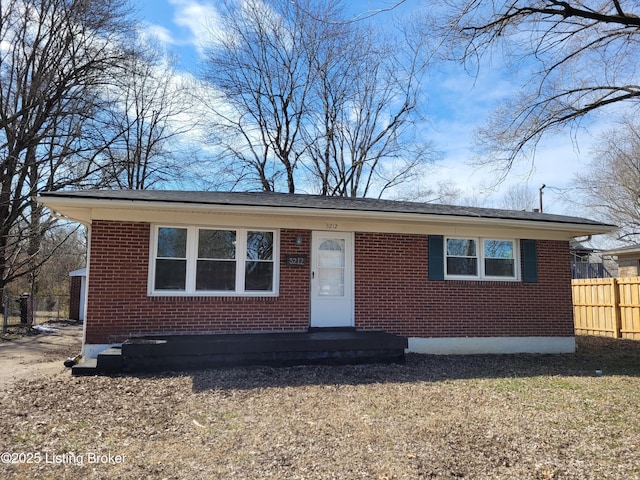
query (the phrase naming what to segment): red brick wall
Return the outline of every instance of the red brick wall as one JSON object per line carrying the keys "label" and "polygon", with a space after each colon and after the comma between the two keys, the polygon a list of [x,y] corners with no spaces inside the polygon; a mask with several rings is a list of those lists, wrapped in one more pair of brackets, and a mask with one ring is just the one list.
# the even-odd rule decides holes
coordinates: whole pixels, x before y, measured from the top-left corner
{"label": "red brick wall", "polygon": [[573,323],[569,247],[566,241],[537,241],[538,267],[538,283],[479,281],[427,281],[428,237],[416,235],[364,234],[357,233],[355,243],[355,275],[356,281],[355,304],[356,325],[361,328],[376,328],[403,335],[418,337],[444,337],[463,336],[476,337],[499,336],[573,336]]}
{"label": "red brick wall", "polygon": [[[280,297],[147,297],[150,232],[150,224],[94,221],[91,232],[91,271],[89,283],[89,299],[87,307],[87,343],[94,344],[108,343],[121,341],[130,335],[161,333],[218,333],[264,331],[298,331],[308,328],[309,310],[309,266],[284,266],[285,254],[296,253],[307,253],[310,243],[310,232],[287,230],[281,231]],[[295,236],[303,235],[303,247],[295,246]]]}
{"label": "red brick wall", "polygon": [[[413,337],[490,336],[572,336],[573,331],[568,242],[537,241],[539,283],[472,281],[429,281],[427,273],[427,236],[417,235],[356,233],[355,238],[355,319],[357,328],[378,329]],[[215,333],[269,331],[298,331],[306,329],[309,323],[309,262],[304,266],[286,266],[286,254],[309,254],[311,232],[299,230],[282,230],[280,236],[280,297],[147,297],[150,231],[149,224],[96,221],[91,228],[91,272],[87,318],[87,343],[107,343],[121,341],[129,335],[167,333]],[[296,235],[303,235],[303,246],[295,246]]]}

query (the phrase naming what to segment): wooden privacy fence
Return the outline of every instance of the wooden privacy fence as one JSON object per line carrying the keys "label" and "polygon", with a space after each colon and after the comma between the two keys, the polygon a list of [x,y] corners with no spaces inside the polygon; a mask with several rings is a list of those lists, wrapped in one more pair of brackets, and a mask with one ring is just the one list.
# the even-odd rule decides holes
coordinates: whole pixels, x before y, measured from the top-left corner
{"label": "wooden privacy fence", "polygon": [[615,338],[640,339],[640,277],[619,277],[621,278],[589,279],[572,280],[572,288],[575,332],[581,334],[606,336]]}

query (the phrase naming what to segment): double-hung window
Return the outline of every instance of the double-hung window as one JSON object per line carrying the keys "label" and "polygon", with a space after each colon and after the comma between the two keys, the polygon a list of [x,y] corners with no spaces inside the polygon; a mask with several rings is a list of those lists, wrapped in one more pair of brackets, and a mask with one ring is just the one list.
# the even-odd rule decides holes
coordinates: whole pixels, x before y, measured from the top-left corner
{"label": "double-hung window", "polygon": [[152,258],[149,279],[149,294],[157,295],[277,295],[278,275],[278,231],[251,229],[231,229],[204,227],[188,227],[154,226],[152,238]]}
{"label": "double-hung window", "polygon": [[519,274],[517,260],[517,241],[508,239],[466,238],[454,238],[450,237],[445,239],[445,274],[446,278],[509,280],[516,280]]}
{"label": "double-hung window", "polygon": [[470,277],[477,277],[479,272],[478,240],[474,239],[451,238],[447,238],[446,243],[446,271],[447,275],[463,276]]}
{"label": "double-hung window", "polygon": [[234,291],[236,287],[236,272],[237,268],[236,255],[237,232],[233,230],[202,229],[198,229],[195,286],[196,291]]}
{"label": "double-hung window", "polygon": [[506,278],[516,278],[515,246],[515,242],[511,240],[483,240],[483,250],[484,254],[483,263],[483,273],[485,277]]}
{"label": "double-hung window", "polygon": [[155,241],[156,245],[155,262],[154,290],[174,290],[178,291],[186,289],[187,265],[187,228],[175,228],[161,227],[156,230]]}

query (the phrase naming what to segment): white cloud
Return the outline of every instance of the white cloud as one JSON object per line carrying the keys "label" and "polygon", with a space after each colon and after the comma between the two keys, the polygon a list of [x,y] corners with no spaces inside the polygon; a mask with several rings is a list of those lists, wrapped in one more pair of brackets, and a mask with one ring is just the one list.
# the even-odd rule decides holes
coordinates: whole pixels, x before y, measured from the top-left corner
{"label": "white cloud", "polygon": [[173,21],[179,27],[186,29],[189,33],[187,41],[201,53],[206,40],[211,36],[211,32],[215,30],[215,26],[218,22],[218,13],[215,7],[211,3],[194,0],[168,0],[174,9]]}
{"label": "white cloud", "polygon": [[446,69],[431,75],[425,90],[430,98],[426,108],[432,123],[425,130],[425,136],[432,140],[443,153],[443,158],[425,181],[432,185],[441,182],[449,183],[463,192],[460,201],[486,206],[501,206],[503,194],[512,186],[525,184],[537,193],[542,184],[548,185],[544,191],[545,211],[562,214],[580,215],[580,212],[571,211],[564,200],[571,195],[570,187],[575,173],[585,166],[590,159],[595,133],[603,130],[608,122],[606,118],[596,119],[590,124],[589,131],[567,132],[544,137],[539,144],[532,161],[523,160],[515,164],[501,184],[495,185],[503,172],[475,165],[473,149],[475,130],[487,121],[489,113],[502,100],[517,95],[519,84],[510,80],[507,72],[498,68],[483,68],[477,77],[470,76],[460,67],[448,65]]}
{"label": "white cloud", "polygon": [[159,25],[151,24],[146,27],[144,31],[148,36],[152,37],[165,44],[169,44],[174,45],[177,43],[173,36],[171,31],[164,27]]}

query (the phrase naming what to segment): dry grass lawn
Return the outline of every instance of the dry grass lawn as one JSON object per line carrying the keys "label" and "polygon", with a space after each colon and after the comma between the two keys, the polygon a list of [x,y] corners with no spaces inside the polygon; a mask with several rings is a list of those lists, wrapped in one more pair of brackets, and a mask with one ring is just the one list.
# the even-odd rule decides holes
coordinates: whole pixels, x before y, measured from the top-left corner
{"label": "dry grass lawn", "polygon": [[265,479],[640,479],[640,342],[580,337],[576,355],[550,356],[527,355],[442,357],[410,355],[406,365],[223,369],[161,375],[71,378],[68,374],[17,384],[0,395],[0,451],[4,452],[0,478],[49,479]]}

